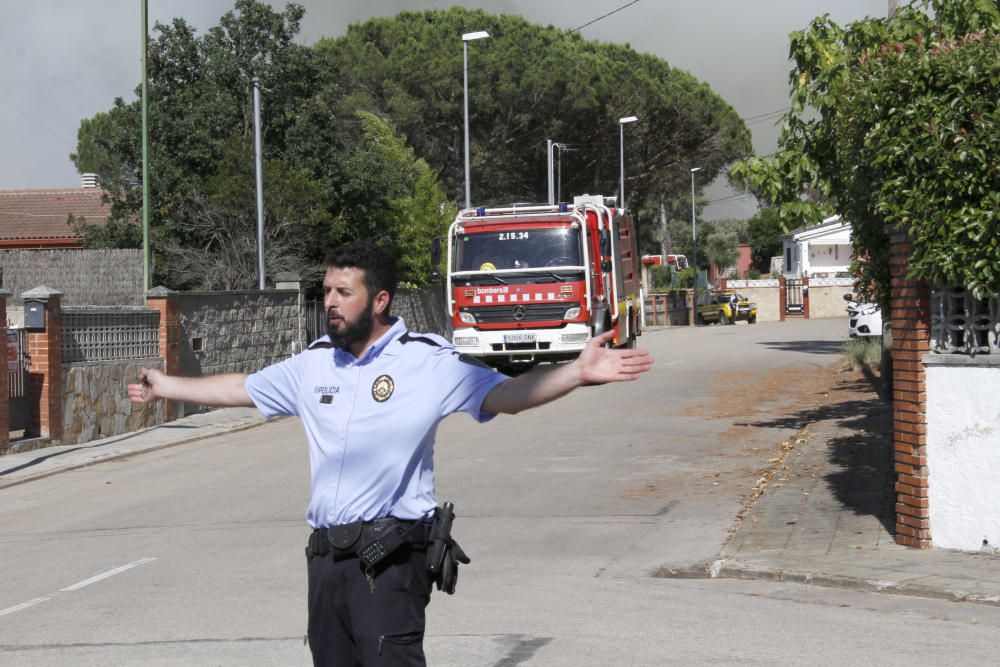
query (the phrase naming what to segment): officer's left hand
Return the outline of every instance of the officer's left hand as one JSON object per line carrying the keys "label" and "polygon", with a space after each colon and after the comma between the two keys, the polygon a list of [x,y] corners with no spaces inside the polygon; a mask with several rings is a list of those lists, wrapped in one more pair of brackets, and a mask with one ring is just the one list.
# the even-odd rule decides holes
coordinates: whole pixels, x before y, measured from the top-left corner
{"label": "officer's left hand", "polygon": [[577,360],[582,381],[586,383],[600,383],[635,380],[643,373],[649,370],[654,363],[645,349],[619,349],[603,347],[611,342],[614,334],[613,329],[591,339]]}

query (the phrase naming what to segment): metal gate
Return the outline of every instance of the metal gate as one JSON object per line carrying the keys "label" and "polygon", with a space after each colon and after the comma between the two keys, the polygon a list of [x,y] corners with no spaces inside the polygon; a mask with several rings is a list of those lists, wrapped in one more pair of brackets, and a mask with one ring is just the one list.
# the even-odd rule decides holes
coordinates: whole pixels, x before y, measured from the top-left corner
{"label": "metal gate", "polygon": [[29,361],[27,339],[27,331],[23,329],[7,329],[7,350],[9,401],[9,430],[14,431],[21,430],[27,427],[29,415],[27,366]]}
{"label": "metal gate", "polygon": [[786,313],[791,314],[803,314],[802,279],[786,279]]}

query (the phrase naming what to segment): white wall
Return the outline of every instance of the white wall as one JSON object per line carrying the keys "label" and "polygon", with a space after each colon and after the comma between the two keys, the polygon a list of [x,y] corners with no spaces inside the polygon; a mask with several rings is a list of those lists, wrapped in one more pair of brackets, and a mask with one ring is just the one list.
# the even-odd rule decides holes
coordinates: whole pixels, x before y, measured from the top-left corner
{"label": "white wall", "polygon": [[927,452],[931,542],[936,547],[976,551],[1000,552],[1000,398],[1000,360],[981,355],[976,358],[954,355],[925,355],[927,398]]}

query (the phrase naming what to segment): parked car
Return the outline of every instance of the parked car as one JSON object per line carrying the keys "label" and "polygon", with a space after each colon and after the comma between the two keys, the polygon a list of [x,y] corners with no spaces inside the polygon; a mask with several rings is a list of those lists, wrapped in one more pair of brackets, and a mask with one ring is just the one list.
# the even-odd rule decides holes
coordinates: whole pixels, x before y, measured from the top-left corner
{"label": "parked car", "polygon": [[[715,322],[726,324],[734,324],[740,320],[744,320],[751,324],[756,323],[757,313],[757,305],[744,297],[731,291],[727,290],[707,292],[700,296],[697,312],[696,321],[699,325]],[[735,312],[733,312],[732,297],[735,293],[736,299]]]}
{"label": "parked car", "polygon": [[854,294],[844,294],[843,299],[848,302],[847,309],[849,317],[849,334],[850,338],[861,337],[881,336],[883,324],[880,304],[867,302],[860,297],[856,300]]}

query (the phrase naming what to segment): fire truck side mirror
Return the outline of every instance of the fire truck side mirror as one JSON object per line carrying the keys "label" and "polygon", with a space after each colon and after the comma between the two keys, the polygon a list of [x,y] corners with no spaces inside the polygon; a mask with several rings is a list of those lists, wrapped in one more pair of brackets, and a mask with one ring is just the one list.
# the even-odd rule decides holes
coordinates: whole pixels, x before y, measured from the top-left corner
{"label": "fire truck side mirror", "polygon": [[432,270],[436,271],[441,259],[441,237],[434,237],[431,241],[430,250]]}
{"label": "fire truck side mirror", "polygon": [[600,246],[602,255],[611,255],[611,244],[610,231],[607,229],[600,229],[599,234]]}

